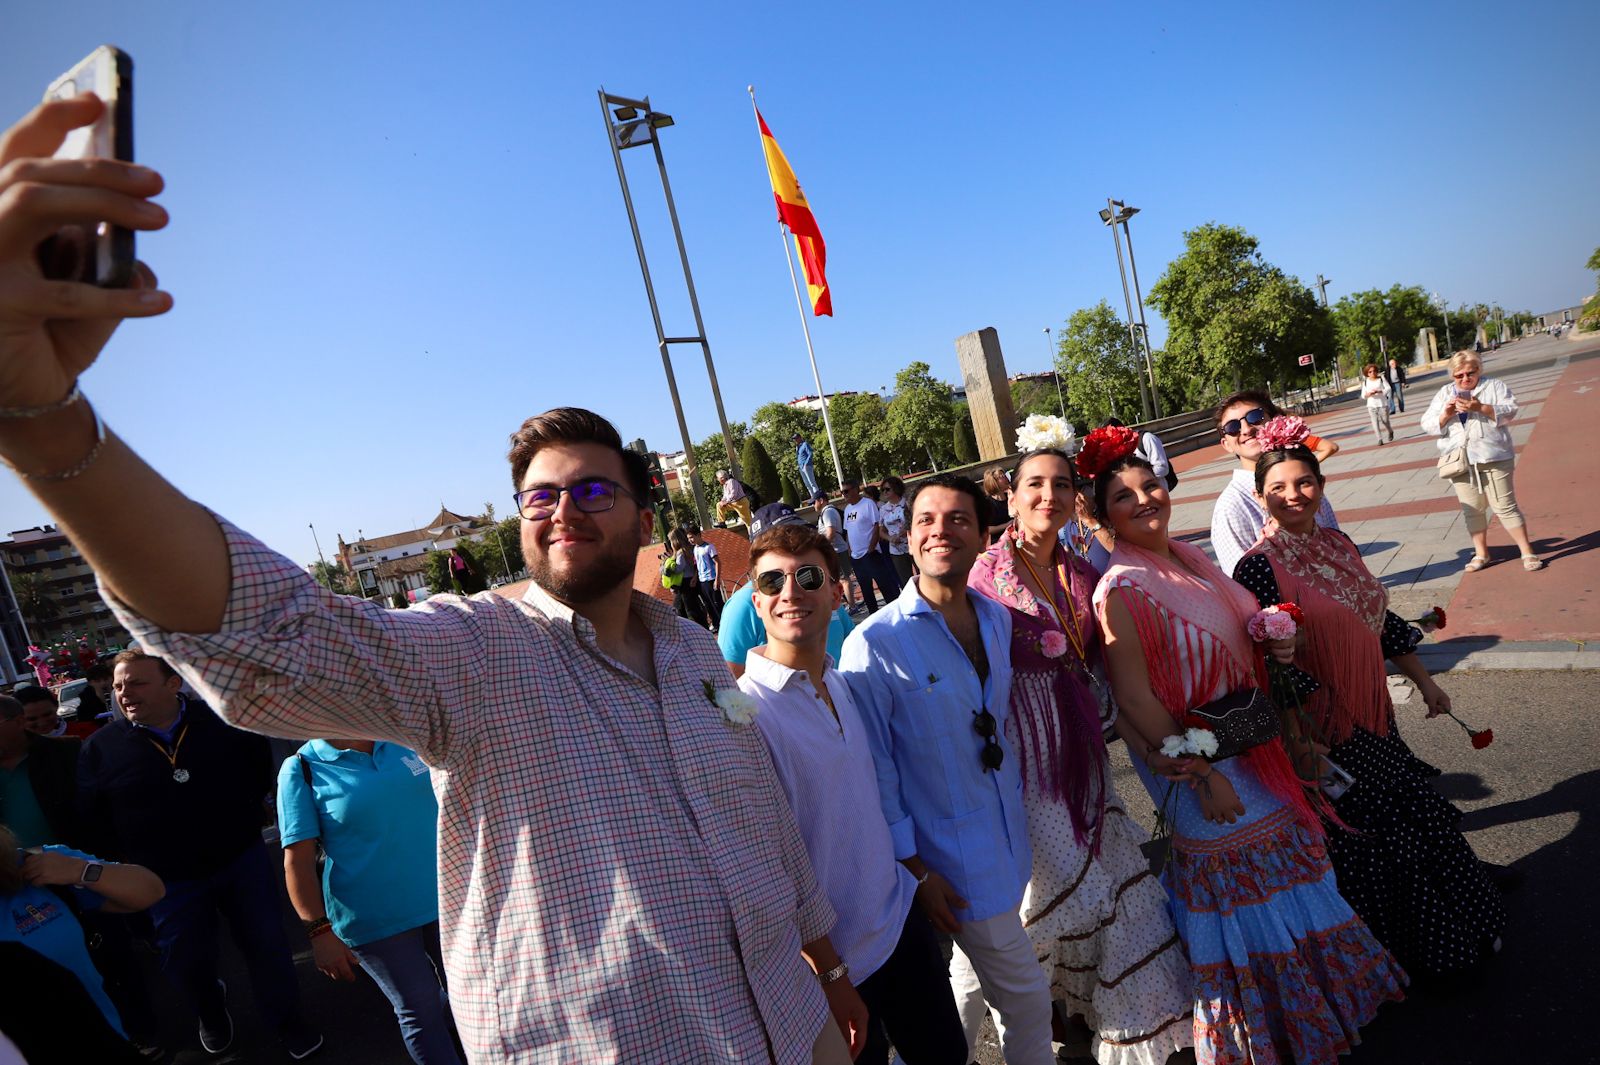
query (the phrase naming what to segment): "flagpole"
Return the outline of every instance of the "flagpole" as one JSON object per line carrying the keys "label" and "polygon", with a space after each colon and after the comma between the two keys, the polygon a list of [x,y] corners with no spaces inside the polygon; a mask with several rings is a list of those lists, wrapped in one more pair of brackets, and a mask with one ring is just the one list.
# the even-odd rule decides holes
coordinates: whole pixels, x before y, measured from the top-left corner
{"label": "flagpole", "polygon": [[[780,219],[780,240],[783,246],[785,259],[790,275],[814,381],[816,386],[826,434],[834,464],[836,479],[842,484],[846,474],[839,455],[831,424],[828,399],[822,386],[806,313],[806,305],[801,296],[792,253],[792,234]],[[752,86],[746,86],[752,102],[752,108],[758,119],[758,139],[760,127],[759,114]]]}

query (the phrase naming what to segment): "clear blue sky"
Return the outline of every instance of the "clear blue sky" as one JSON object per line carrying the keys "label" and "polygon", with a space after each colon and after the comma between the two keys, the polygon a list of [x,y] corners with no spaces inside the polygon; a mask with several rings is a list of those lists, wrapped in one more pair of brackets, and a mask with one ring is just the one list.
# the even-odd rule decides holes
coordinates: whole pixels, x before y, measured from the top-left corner
{"label": "clear blue sky", "polygon": [[[438,509],[509,511],[505,438],[525,416],[561,403],[592,406],[661,451],[680,446],[594,91],[645,96],[678,119],[663,141],[730,418],[812,390],[745,86],[754,82],[766,117],[798,172],[827,240],[836,315],[813,328],[828,389],[877,389],[914,358],[955,380],[954,337],[995,325],[1013,373],[1045,367],[1045,334],[1081,306],[1122,299],[1110,238],[1094,214],[1109,194],[1143,208],[1132,226],[1146,291],[1181,246],[1181,231],[1212,219],[1248,228],[1268,259],[1309,282],[1319,271],[1334,280],[1329,296],[1400,282],[1535,313],[1575,303],[1595,285],[1582,264],[1600,240],[1592,87],[1581,46],[1594,12],[1583,3],[1235,5],[707,4],[10,4],[0,44],[0,96],[8,121],[35,102],[50,79],[101,42],[121,45],[137,63],[137,154],[166,175],[172,226],[140,244],[177,306],[165,319],[126,325],[84,383],[110,424],[185,490],[302,562],[315,558],[309,522],[330,552],[335,539],[418,527]],[[628,154],[672,333],[692,333],[646,152]],[[698,350],[680,348],[677,373],[696,440],[717,427]],[[46,519],[12,478],[0,478],[0,533]]]}

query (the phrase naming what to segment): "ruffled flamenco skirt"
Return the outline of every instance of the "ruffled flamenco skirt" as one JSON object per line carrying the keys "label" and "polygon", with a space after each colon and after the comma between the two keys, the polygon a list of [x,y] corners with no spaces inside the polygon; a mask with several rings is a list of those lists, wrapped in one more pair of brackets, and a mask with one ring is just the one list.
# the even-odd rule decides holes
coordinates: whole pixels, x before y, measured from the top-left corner
{"label": "ruffled flamenco skirt", "polygon": [[1135,765],[1158,807],[1164,806],[1173,825],[1171,856],[1164,873],[1174,924],[1187,949],[1194,985],[1194,1038],[1199,1065],[1329,1065],[1359,1042],[1359,1032],[1384,1002],[1401,1000],[1408,976],[1339,893],[1325,844],[1305,829],[1238,758],[1216,764],[1233,785],[1247,813],[1233,824],[1214,825],[1203,817],[1196,793],[1182,784],[1174,788]]}

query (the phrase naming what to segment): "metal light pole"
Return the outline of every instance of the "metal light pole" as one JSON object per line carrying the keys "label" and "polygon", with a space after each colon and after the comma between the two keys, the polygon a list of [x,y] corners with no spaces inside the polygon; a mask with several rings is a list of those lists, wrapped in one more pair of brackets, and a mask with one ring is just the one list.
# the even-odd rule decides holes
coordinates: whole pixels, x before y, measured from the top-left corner
{"label": "metal light pole", "polygon": [[1050,357],[1049,365],[1055,382],[1058,395],[1058,403],[1060,407],[1060,416],[1065,419],[1064,395],[1061,388],[1059,372],[1056,359],[1057,351],[1052,339],[1052,332],[1050,327],[1043,327],[1043,332],[1047,341],[1047,347]]}
{"label": "metal light pole", "polygon": [[[325,578],[327,564],[320,545],[320,541],[317,535],[314,527],[314,523],[308,523],[308,527],[311,530],[317,550],[319,561],[324,569],[322,571]],[[332,590],[330,581],[329,589]]]}
{"label": "metal light pole", "polygon": [[1448,302],[1441,297],[1439,293],[1436,292],[1432,294],[1433,301],[1442,309],[1447,337],[1447,359],[1454,355],[1453,343],[1451,340],[1450,328],[1448,316]]}
{"label": "metal light pole", "polygon": [[[609,94],[602,88],[597,92],[649,303],[663,365],[688,464],[691,495],[702,527],[711,526],[694,460],[694,448],[680,400],[669,350],[672,344],[699,343],[704,357],[730,470],[738,477],[741,468],[732,442],[680,224],[670,186],[659,138],[659,131],[674,124],[672,116],[654,111],[647,96],[641,101]],[[622,159],[621,151],[649,144],[653,150],[675,238],[697,333],[693,336],[669,337],[665,332]]]}
{"label": "metal light pole", "polygon": [[[1099,211],[1100,218],[1112,231],[1124,296],[1129,334],[1135,348],[1136,357],[1143,351],[1134,317],[1131,295],[1128,286],[1128,279],[1122,251],[1122,238],[1117,225],[1125,220],[1118,210],[1119,206],[1126,210],[1126,206],[1109,197],[1106,208]],[[1142,420],[1148,421],[1154,418],[1149,386],[1145,373],[1140,373],[1139,378]]]}
{"label": "metal light pole", "polygon": [[[1314,285],[1319,293],[1321,305],[1326,312],[1329,306],[1326,291],[1327,286],[1331,283],[1331,279],[1325,279],[1319,272]],[[1338,354],[1336,349],[1333,370],[1333,385],[1336,390],[1342,390],[1342,375],[1340,370]]]}
{"label": "metal light pole", "polygon": [[1148,378],[1152,410],[1155,418],[1160,418],[1162,413],[1153,365],[1153,353],[1150,346],[1147,326],[1128,220],[1140,210],[1117,201],[1123,208],[1120,214],[1134,288],[1134,304],[1137,310]]}

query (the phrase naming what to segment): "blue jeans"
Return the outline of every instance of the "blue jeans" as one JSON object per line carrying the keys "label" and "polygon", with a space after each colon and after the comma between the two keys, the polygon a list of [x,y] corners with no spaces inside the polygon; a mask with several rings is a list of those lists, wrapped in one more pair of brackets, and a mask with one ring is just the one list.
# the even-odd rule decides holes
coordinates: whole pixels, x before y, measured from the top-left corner
{"label": "blue jeans", "polygon": [[894,600],[900,595],[901,585],[893,564],[889,556],[874,548],[862,556],[851,560],[869,614],[875,612],[880,607],[870,585],[875,584],[884,597],[886,603]]}
{"label": "blue jeans", "polygon": [[808,464],[798,467],[807,493],[806,500],[813,499],[820,491],[815,471],[812,465]]}
{"label": "blue jeans", "polygon": [[454,1039],[439,940],[439,926],[436,921],[388,937],[351,948],[392,1005],[409,1055],[419,1065],[460,1065],[462,1059]]}
{"label": "blue jeans", "polygon": [[277,886],[281,881],[262,843],[256,842],[230,864],[203,879],[167,881],[165,896],[149,909],[162,957],[162,968],[196,1012],[207,1018],[217,1018],[225,1004],[218,982],[219,916],[226,918],[232,937],[246,963],[256,1003],[267,1026],[281,1033],[303,1027],[291,951],[282,923],[282,903]]}

